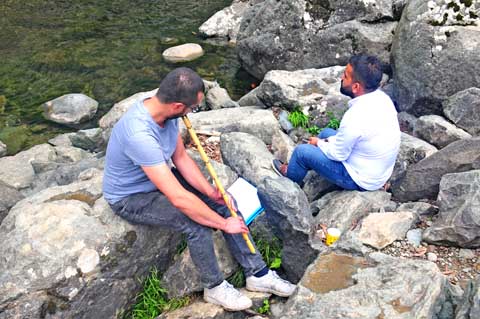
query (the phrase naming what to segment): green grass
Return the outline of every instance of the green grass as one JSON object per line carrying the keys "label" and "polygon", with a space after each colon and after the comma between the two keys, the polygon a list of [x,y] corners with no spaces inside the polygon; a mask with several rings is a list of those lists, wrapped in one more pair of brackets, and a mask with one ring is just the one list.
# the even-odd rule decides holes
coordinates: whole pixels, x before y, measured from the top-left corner
{"label": "green grass", "polygon": [[[305,114],[300,108],[300,106],[296,106],[292,112],[288,115],[288,119],[295,128],[301,127],[305,129],[309,133],[313,135],[318,135],[322,129],[316,125],[312,123],[311,124],[312,118]],[[329,121],[325,127],[326,128],[331,128],[337,130],[340,125],[340,120],[336,118],[332,112],[327,112],[327,116],[329,119]]]}
{"label": "green grass", "polygon": [[337,130],[339,128],[340,124],[340,120],[336,118],[332,112],[327,112],[327,115],[329,119],[329,121],[326,126],[327,128],[331,128]]}
{"label": "green grass", "polygon": [[126,317],[132,319],[154,319],[163,312],[167,311],[171,311],[182,307],[188,305],[190,301],[189,297],[168,299],[167,294],[167,290],[163,287],[160,279],[161,275],[156,268],[152,268],[148,277],[143,281],[143,291],[136,296],[136,303],[131,311],[131,315]]}

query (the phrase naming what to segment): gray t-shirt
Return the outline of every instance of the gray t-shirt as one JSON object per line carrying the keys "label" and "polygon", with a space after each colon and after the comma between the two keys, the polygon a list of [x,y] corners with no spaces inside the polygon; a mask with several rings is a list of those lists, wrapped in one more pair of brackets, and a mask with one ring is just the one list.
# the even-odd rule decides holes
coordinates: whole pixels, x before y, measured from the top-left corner
{"label": "gray t-shirt", "polygon": [[111,204],[117,202],[123,198],[133,194],[153,191],[157,189],[142,170],[141,166],[151,166],[168,163],[175,150],[179,132],[178,119],[167,120],[163,128],[158,125],[144,106],[142,101],[138,101],[130,108],[114,126],[108,144],[106,155],[103,184],[104,198]]}

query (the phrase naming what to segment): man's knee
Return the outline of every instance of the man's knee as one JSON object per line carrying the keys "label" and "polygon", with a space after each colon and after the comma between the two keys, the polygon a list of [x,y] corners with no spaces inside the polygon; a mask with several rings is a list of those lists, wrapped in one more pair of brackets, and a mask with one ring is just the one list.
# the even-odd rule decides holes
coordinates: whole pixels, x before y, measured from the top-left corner
{"label": "man's knee", "polygon": [[211,238],[212,236],[212,229],[209,227],[204,226],[193,221],[192,222],[192,223],[186,226],[184,230],[184,232],[187,236],[188,239],[204,239]]}

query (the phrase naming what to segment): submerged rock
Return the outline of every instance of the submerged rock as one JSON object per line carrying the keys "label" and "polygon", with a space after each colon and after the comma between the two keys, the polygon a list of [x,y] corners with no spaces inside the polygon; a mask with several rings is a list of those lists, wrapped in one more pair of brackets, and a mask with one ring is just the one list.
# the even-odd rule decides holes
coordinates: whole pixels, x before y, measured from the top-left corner
{"label": "submerged rock", "polygon": [[44,112],[43,114],[45,118],[60,124],[71,125],[77,125],[93,118],[97,111],[98,106],[98,102],[91,98],[83,94],[67,94],[50,101],[49,101],[42,105]]}

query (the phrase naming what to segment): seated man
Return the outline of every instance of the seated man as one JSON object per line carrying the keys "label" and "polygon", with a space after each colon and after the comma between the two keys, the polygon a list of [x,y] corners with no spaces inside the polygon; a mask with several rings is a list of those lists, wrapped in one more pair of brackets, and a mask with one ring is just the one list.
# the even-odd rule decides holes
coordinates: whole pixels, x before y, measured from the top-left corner
{"label": "seated man", "polygon": [[[290,296],[293,292],[296,286],[278,277],[274,271],[268,269],[259,253],[251,254],[241,234],[250,232],[241,217],[232,218],[219,191],[210,184],[187,153],[179,133],[178,118],[192,111],[204,98],[204,85],[202,79],[193,71],[187,68],[178,68],[169,73],[162,81],[156,95],[150,98],[135,102],[113,128],[107,149],[105,164],[103,187],[104,196],[116,214],[130,222],[170,228],[186,235],[191,258],[199,273],[204,287],[204,299],[208,302],[220,305],[229,310],[235,311],[249,308],[252,304],[250,299],[238,291],[225,281],[219,268],[214,251],[212,232],[213,228],[221,230],[232,254],[243,268],[246,276],[246,286],[248,290],[274,293],[280,296]],[[177,167],[172,169],[170,161]]]}
{"label": "seated man", "polygon": [[342,118],[338,132],[331,129],[326,129],[317,137],[311,137],[308,144],[296,146],[288,165],[282,163],[278,160],[273,160],[273,167],[277,173],[301,184],[308,171],[313,169],[318,174],[343,189],[364,191],[369,190],[378,190],[386,183],[391,176],[400,145],[400,131],[395,107],[390,98],[378,88],[382,77],[382,72],[380,62],[375,56],[358,55],[351,57],[342,77],[340,92],[352,98],[349,102],[349,108]]}

